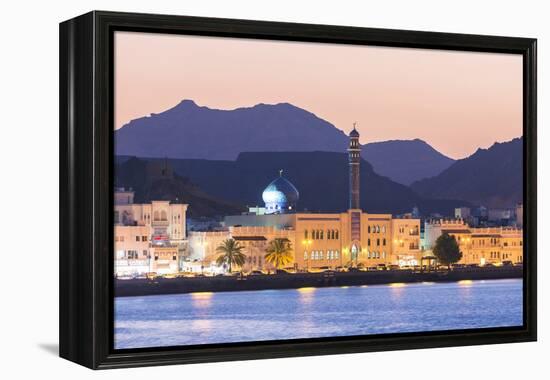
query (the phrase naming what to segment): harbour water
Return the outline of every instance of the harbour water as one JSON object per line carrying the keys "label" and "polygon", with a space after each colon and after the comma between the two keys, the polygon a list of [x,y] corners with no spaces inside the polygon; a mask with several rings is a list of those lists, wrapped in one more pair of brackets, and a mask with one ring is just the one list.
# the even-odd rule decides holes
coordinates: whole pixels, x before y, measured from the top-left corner
{"label": "harbour water", "polygon": [[511,326],[520,326],[523,320],[522,305],[522,279],[505,279],[500,280],[462,281],[451,283],[399,283],[383,285],[351,287],[307,288],[297,289],[163,295],[115,298],[115,345],[116,349],[255,341],[377,334]]}

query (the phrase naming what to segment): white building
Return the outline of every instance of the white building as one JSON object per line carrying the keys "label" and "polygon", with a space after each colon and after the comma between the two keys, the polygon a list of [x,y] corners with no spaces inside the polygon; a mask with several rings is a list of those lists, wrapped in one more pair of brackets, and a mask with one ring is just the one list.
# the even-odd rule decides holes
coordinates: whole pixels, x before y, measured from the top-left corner
{"label": "white building", "polygon": [[114,217],[115,275],[140,275],[148,272],[167,273],[178,272],[187,252],[186,219],[187,204],[174,204],[167,201],[155,201],[145,204],[134,204],[134,191],[122,189],[116,189],[115,194]]}

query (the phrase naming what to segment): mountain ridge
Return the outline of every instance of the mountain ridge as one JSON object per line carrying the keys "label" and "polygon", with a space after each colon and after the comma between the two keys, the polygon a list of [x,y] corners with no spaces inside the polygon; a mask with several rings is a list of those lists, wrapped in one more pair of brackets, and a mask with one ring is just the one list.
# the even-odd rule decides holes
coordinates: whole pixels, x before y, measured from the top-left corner
{"label": "mountain ridge", "polygon": [[[191,159],[167,159],[168,163],[178,175],[189,179],[205,192],[217,199],[223,199],[228,202],[250,206],[263,206],[262,192],[269,183],[279,175],[279,170],[283,168],[285,177],[295,185],[301,194],[297,210],[315,212],[343,212],[348,209],[349,196],[348,159],[347,153],[329,152],[246,152],[239,155],[238,159],[234,161]],[[415,205],[428,214],[434,212],[451,215],[456,207],[469,205],[468,202],[430,200],[420,197],[405,185],[398,184],[374,172],[370,164],[362,159],[361,166],[361,207],[367,212],[397,214],[410,212]],[[145,159],[154,162],[162,162],[164,159]]]}
{"label": "mountain ridge", "polygon": [[466,200],[472,203],[496,208],[513,207],[516,203],[523,202],[523,181],[514,174],[517,173],[521,176],[523,172],[523,138],[519,137],[507,142],[495,142],[490,148],[480,148],[470,156],[455,162],[448,168],[436,176],[411,183],[411,188],[421,196],[439,199],[448,198]]}
{"label": "mountain ridge", "polygon": [[[172,158],[193,159],[235,160],[241,152],[260,151],[278,152],[311,151],[346,152],[349,140],[345,133],[332,124],[309,111],[287,102],[272,104],[261,103],[251,106],[225,110],[201,106],[191,99],[184,99],[174,106],[162,112],[134,119],[115,131],[115,154],[154,158],[168,157]],[[450,159],[438,152],[422,139],[367,143],[362,146],[362,156],[373,165],[378,174],[389,177],[393,181],[408,185],[414,181],[439,174],[443,170],[450,164]],[[419,164],[417,159],[409,154],[419,142],[423,142],[423,151],[416,156],[424,157],[424,165]],[[389,147],[384,154],[379,154],[380,143]],[[394,158],[400,165],[388,165],[389,158]]]}

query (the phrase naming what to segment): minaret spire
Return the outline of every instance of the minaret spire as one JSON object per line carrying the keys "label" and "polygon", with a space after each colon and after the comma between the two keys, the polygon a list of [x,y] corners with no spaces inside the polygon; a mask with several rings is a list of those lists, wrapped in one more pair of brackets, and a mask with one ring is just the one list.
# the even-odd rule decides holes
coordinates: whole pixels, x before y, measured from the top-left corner
{"label": "minaret spire", "polygon": [[348,149],[349,165],[349,185],[350,189],[349,200],[349,209],[360,209],[360,155],[361,149],[359,141],[360,136],[356,128],[357,123],[353,122],[353,129],[349,135],[350,140]]}

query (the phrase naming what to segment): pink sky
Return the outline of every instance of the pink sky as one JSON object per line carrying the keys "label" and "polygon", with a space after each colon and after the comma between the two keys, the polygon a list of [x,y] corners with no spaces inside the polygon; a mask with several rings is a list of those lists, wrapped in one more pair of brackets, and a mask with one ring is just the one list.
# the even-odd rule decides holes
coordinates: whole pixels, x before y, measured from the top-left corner
{"label": "pink sky", "polygon": [[522,56],[516,55],[325,44],[152,34],[117,31],[115,38],[115,130],[134,119],[171,108],[184,99],[193,99],[198,105],[221,109],[231,109],[263,103],[271,104],[288,102],[312,112],[347,132],[352,128],[352,122],[357,121],[362,143],[395,139],[422,138],[440,152],[454,158],[462,158],[471,154],[479,147],[488,147],[497,141],[506,141],[522,135]]}

